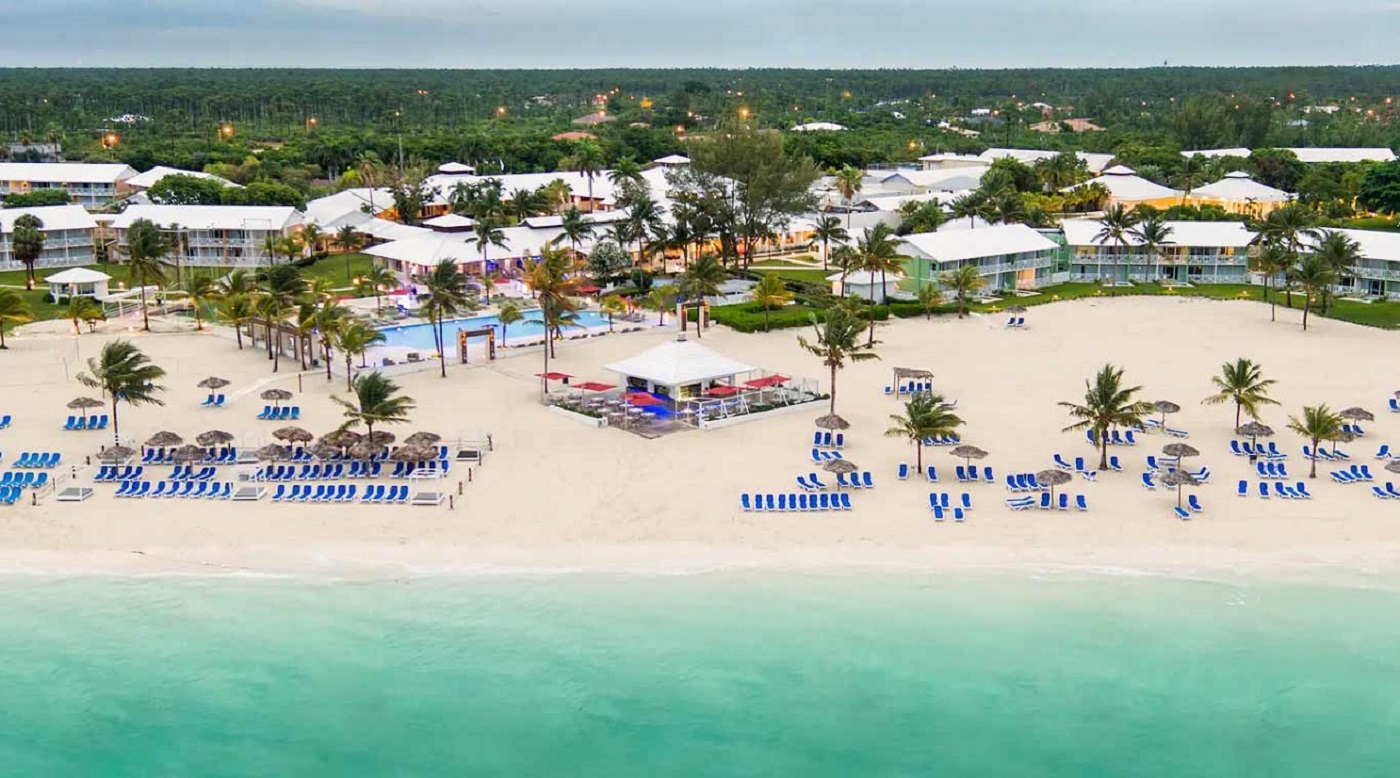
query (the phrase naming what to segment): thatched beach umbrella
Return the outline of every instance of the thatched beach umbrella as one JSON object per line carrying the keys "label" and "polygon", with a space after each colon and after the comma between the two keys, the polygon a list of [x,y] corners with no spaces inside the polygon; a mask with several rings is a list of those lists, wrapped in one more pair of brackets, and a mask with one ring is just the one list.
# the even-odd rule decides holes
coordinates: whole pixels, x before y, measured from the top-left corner
{"label": "thatched beach umbrella", "polygon": [[109,461],[123,461],[129,459],[134,456],[137,452],[129,447],[119,445],[115,445],[104,449],[100,452],[98,456],[100,460]]}
{"label": "thatched beach umbrella", "polygon": [[1009,307],[1004,310],[1008,313],[1017,314],[1026,313],[1028,308],[1022,305],[1017,304]]}
{"label": "thatched beach umbrella", "polygon": [[337,459],[343,457],[343,452],[341,447],[328,444],[323,440],[318,442],[309,449],[310,453],[314,456],[321,459]]}
{"label": "thatched beach umbrella", "polygon": [[950,450],[950,455],[965,459],[965,464],[970,465],[970,460],[975,459],[980,460],[988,456],[988,452],[972,445],[960,445]]}
{"label": "thatched beach umbrella", "polygon": [[393,433],[385,431],[374,431],[365,437],[365,442],[378,447],[385,447],[395,442],[396,437]]}
{"label": "thatched beach umbrella", "polygon": [[404,441],[404,445],[435,445],[443,438],[436,433],[420,431],[409,435]]}
{"label": "thatched beach umbrella", "polygon": [[382,445],[377,445],[368,440],[363,440],[354,444],[346,449],[346,455],[351,458],[365,460],[370,459],[382,453],[385,447]]}
{"label": "thatched beach umbrella", "polygon": [[327,445],[338,448],[347,448],[364,440],[364,436],[352,430],[346,429],[337,429],[321,437],[317,445]]}
{"label": "thatched beach umbrella", "polygon": [[281,460],[290,458],[291,452],[289,447],[273,444],[269,444],[258,449],[253,453],[257,459],[264,461],[270,461]]}
{"label": "thatched beach umbrella", "polygon": [[436,459],[439,453],[437,447],[419,444],[417,445],[405,445],[398,448],[390,455],[390,459],[397,461],[416,462],[422,462]]}
{"label": "thatched beach umbrella", "polygon": [[1072,479],[1072,475],[1062,470],[1054,469],[1050,469],[1035,473],[1036,482],[1047,484],[1050,486],[1050,494],[1053,501],[1054,496],[1054,486],[1061,485],[1067,483]]}
{"label": "thatched beach umbrella", "polygon": [[177,462],[203,462],[209,458],[209,454],[203,447],[195,445],[185,445],[176,449],[172,455],[172,459]]}
{"label": "thatched beach umbrella", "polygon": [[[892,386],[898,388],[905,380],[930,381],[934,378],[934,374],[930,370],[898,367],[893,367],[893,381]],[[897,392],[891,394],[897,396]]]}
{"label": "thatched beach umbrella", "polygon": [[99,407],[104,407],[105,403],[101,400],[89,397],[84,396],[75,398],[66,405],[70,409],[85,409]]}
{"label": "thatched beach umbrella", "polygon": [[1153,408],[1162,414],[1161,423],[1165,426],[1166,415],[1179,412],[1181,408],[1178,404],[1165,400],[1160,400],[1153,403]]}
{"label": "thatched beach umbrella", "polygon": [[1385,470],[1395,473],[1400,473],[1400,459],[1396,459],[1388,462],[1384,467]]}
{"label": "thatched beach umbrella", "polygon": [[196,436],[196,441],[199,445],[208,447],[222,445],[233,441],[235,436],[228,432],[220,430],[209,430]]}
{"label": "thatched beach umbrella", "polygon": [[[849,460],[841,459],[829,460],[823,464],[823,471],[839,474],[851,474],[858,471],[858,466]],[[840,481],[838,481],[838,490],[841,486]]]}
{"label": "thatched beach umbrella", "polygon": [[147,440],[144,445],[148,447],[164,448],[173,446],[177,446],[183,443],[183,438],[172,432],[166,431],[162,431],[157,433]]}
{"label": "thatched beach umbrella", "polygon": [[1184,443],[1171,443],[1164,446],[1162,450],[1164,455],[1176,458],[1178,462],[1178,470],[1181,466],[1181,459],[1185,457],[1192,457],[1200,455],[1200,451],[1189,445]]}
{"label": "thatched beach umbrella", "polygon": [[271,435],[276,439],[293,443],[308,443],[315,439],[314,435],[309,431],[299,427],[293,426],[276,429]]}
{"label": "thatched beach umbrella", "polygon": [[[1240,427],[1236,430],[1236,434],[1250,437],[1250,442],[1251,452],[1253,451],[1259,437],[1271,437],[1276,433],[1272,428],[1257,421],[1252,421]],[[1253,453],[1250,453],[1250,462],[1256,461],[1257,456]]]}
{"label": "thatched beach umbrella", "polygon": [[228,386],[231,382],[226,379],[216,376],[211,376],[197,383],[198,388],[206,388],[216,390]]}
{"label": "thatched beach umbrella", "polygon": [[1374,421],[1375,417],[1373,413],[1359,407],[1351,407],[1340,411],[1337,415],[1341,418],[1350,420],[1365,421]]}
{"label": "thatched beach umbrella", "polygon": [[1161,479],[1164,484],[1176,487],[1178,496],[1178,507],[1181,507],[1182,502],[1181,487],[1185,485],[1195,486],[1201,484],[1198,480],[1183,470],[1179,469],[1166,473]]}
{"label": "thatched beach umbrella", "polygon": [[270,401],[280,405],[280,402],[292,399],[293,395],[290,391],[275,388],[263,391],[260,395],[260,398],[266,401]]}
{"label": "thatched beach umbrella", "polygon": [[849,429],[850,425],[848,421],[836,414],[829,414],[816,419],[815,424],[818,428],[829,430],[844,430]]}

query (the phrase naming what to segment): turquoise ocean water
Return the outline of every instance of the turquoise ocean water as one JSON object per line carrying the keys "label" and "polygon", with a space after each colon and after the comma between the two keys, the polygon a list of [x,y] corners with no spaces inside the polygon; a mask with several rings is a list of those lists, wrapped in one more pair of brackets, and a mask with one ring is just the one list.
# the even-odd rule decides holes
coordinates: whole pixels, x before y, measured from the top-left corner
{"label": "turquoise ocean water", "polygon": [[1388,776],[1400,773],[1400,594],[1381,590],[1275,585],[1235,585],[1124,577],[1075,579],[738,574],[686,577],[492,577],[356,583],[234,579],[0,579],[0,776]]}

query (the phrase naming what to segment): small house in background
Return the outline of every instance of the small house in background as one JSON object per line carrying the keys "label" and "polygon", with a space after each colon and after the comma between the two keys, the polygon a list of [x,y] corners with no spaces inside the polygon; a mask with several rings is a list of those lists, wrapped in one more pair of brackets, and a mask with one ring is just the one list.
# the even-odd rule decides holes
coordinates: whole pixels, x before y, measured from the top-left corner
{"label": "small house in background", "polygon": [[862,270],[847,273],[843,281],[842,275],[838,273],[828,276],[827,280],[831,282],[832,294],[838,297],[852,296],[878,304],[884,303],[887,299],[889,291],[898,289],[903,276],[899,273],[888,273],[882,281],[880,274]]}
{"label": "small house in background", "polygon": [[43,282],[49,286],[49,298],[56,303],[65,301],[72,297],[86,297],[100,300],[108,295],[108,289],[111,278],[108,274],[88,268],[79,267],[65,270],[45,278]]}

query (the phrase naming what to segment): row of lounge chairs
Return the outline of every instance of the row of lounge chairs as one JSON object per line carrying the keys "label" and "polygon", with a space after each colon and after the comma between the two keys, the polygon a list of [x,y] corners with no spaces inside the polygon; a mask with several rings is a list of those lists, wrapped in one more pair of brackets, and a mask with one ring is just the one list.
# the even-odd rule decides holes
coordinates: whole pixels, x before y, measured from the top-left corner
{"label": "row of lounge chairs", "polygon": [[109,416],[105,415],[94,415],[89,417],[69,415],[63,427],[64,430],[72,431],[99,430],[105,429],[108,425],[109,421]]}
{"label": "row of lounge chairs", "polygon": [[[1121,432],[1117,430],[1111,430],[1106,433],[1106,440],[1108,445],[1129,446],[1135,446],[1138,442],[1134,436],[1133,430],[1128,430]],[[1090,429],[1085,432],[1087,442],[1096,446],[1098,445],[1097,438],[1094,430]]]}
{"label": "row of lounge chairs", "polygon": [[409,501],[409,487],[405,485],[393,485],[371,484],[366,487],[365,495],[359,500],[363,504],[373,504],[382,503],[405,504]]}
{"label": "row of lounge chairs", "polygon": [[981,481],[991,483],[995,481],[994,471],[992,467],[988,466],[983,467],[982,477],[980,479],[977,466],[965,466],[960,465],[955,467],[955,474],[956,478],[959,482],[970,483],[975,483]]}
{"label": "row of lounge chairs", "polygon": [[[1288,486],[1279,481],[1272,481],[1274,496],[1284,499],[1312,499],[1313,495],[1308,491],[1304,482],[1298,481],[1295,488]],[[1260,481],[1258,485],[1259,498],[1266,499],[1270,498],[1270,482]],[[1250,490],[1248,481],[1243,479],[1238,482],[1237,496],[1244,497],[1249,496]]]}
{"label": "row of lounge chairs", "polygon": [[232,496],[233,486],[232,482],[220,482],[163,480],[158,482],[135,480],[121,481],[114,495],[115,497],[150,498],[171,497],[213,499],[228,499]]}
{"label": "row of lounge chairs", "polygon": [[945,436],[935,436],[923,439],[923,445],[928,446],[955,446],[961,444],[961,437],[955,434]]}
{"label": "row of lounge chairs", "polygon": [[[1142,473],[1141,481],[1144,488],[1150,491],[1156,490],[1157,485],[1155,476],[1158,471],[1151,471]],[[1194,472],[1187,473],[1200,483],[1207,483],[1211,475],[1209,468],[1203,467],[1199,470]]]}
{"label": "row of lounge chairs", "polygon": [[1008,319],[1004,326],[1007,328],[1019,329],[1027,327],[1025,317],[1015,317],[1013,316]]}
{"label": "row of lounge chairs", "polygon": [[61,460],[61,453],[55,452],[42,453],[22,452],[17,460],[13,463],[11,467],[30,469],[48,469],[58,466]]}
{"label": "row of lounge chairs", "polygon": [[1274,460],[1282,460],[1289,456],[1277,448],[1277,443],[1269,442],[1266,448],[1265,444],[1252,444],[1247,441],[1231,440],[1229,446],[1231,453],[1237,456],[1252,457]]}
{"label": "row of lounge chairs", "polygon": [[[221,448],[205,448],[206,456],[200,463],[219,464],[231,464],[236,463],[239,457],[238,449],[234,447],[225,447]],[[139,463],[145,465],[175,464],[175,448],[147,448]]]}
{"label": "row of lounge chairs", "polygon": [[1147,455],[1145,462],[1147,467],[1150,472],[1157,472],[1163,469],[1175,469],[1179,463],[1179,459],[1176,457],[1161,455]]}
{"label": "row of lounge chairs", "polygon": [[1203,513],[1203,508],[1194,493],[1187,496],[1187,503],[1189,510],[1180,506],[1173,506],[1173,513],[1175,517],[1181,520],[1186,521],[1190,520],[1192,513]]}
{"label": "row of lounge chairs", "polygon": [[46,472],[21,472],[7,471],[0,476],[0,486],[8,486],[37,489],[47,485],[50,475]]}
{"label": "row of lounge chairs", "polygon": [[[909,395],[933,391],[931,382],[910,382],[910,383],[898,385],[898,395]],[[895,395],[895,388],[886,384],[884,388],[884,395]]]}
{"label": "row of lounge chairs", "polygon": [[97,483],[106,483],[140,479],[144,473],[144,466],[132,466],[102,465],[92,479]]}
{"label": "row of lounge chairs", "polygon": [[0,505],[12,505],[18,501],[23,495],[23,488],[17,486],[0,484]]}
{"label": "row of lounge chairs", "polygon": [[844,433],[835,433],[834,438],[832,432],[824,432],[819,430],[814,432],[813,441],[812,445],[821,448],[844,448]]}
{"label": "row of lounge chairs", "polygon": [[966,514],[972,512],[972,503],[970,494],[962,493],[955,504],[950,493],[931,492],[929,496],[929,502],[930,510],[935,521],[943,521],[950,512],[955,522],[964,522]]}
{"label": "row of lounge chairs", "polygon": [[818,463],[836,459],[843,459],[842,454],[838,451],[824,451],[817,448],[812,448],[811,453],[812,461]]}
{"label": "row of lounge chairs", "polygon": [[1007,490],[1014,493],[1025,492],[1047,492],[1052,487],[1048,484],[1043,484],[1038,481],[1034,473],[1018,473],[1005,475],[1005,482]]}
{"label": "row of lounge chairs", "polygon": [[1348,461],[1352,458],[1348,455],[1335,447],[1331,452],[1321,446],[1317,447],[1316,451],[1311,450],[1309,446],[1305,445],[1302,448],[1303,458],[1312,461],[1316,460],[1335,461]]}
{"label": "row of lounge chairs", "polygon": [[372,465],[368,463],[350,462],[348,469],[346,463],[328,464],[302,464],[299,469],[296,465],[268,465],[252,473],[252,481],[297,481],[320,480],[342,480],[348,478],[366,478],[379,476],[382,467],[376,463]]}
{"label": "row of lounge chairs", "polygon": [[1258,475],[1261,479],[1286,479],[1290,477],[1284,464],[1271,461],[1257,462],[1255,468]]}
{"label": "row of lounge chairs", "polygon": [[1341,427],[1343,431],[1356,437],[1364,437],[1366,434],[1364,430],[1358,424],[1350,423],[1343,423]]}
{"label": "row of lounge chairs", "polygon": [[226,401],[226,396],[221,393],[216,395],[212,393],[200,404],[200,407],[221,407],[225,405]]}
{"label": "row of lounge chairs", "polygon": [[272,406],[265,406],[263,410],[256,418],[260,420],[278,421],[293,420],[299,420],[300,416],[300,410],[299,406],[283,406],[279,408],[275,408]]}
{"label": "row of lounge chairs", "polygon": [[1372,475],[1369,470],[1368,466],[1352,464],[1348,469],[1333,471],[1330,474],[1332,480],[1338,483],[1345,484],[1360,482],[1369,482],[1374,480]]}
{"label": "row of lounge chairs", "polygon": [[1392,482],[1387,482],[1383,488],[1379,486],[1371,486],[1373,495],[1380,499],[1400,499],[1400,491],[1398,491]]}
{"label": "row of lounge chairs", "polygon": [[[271,502],[352,502],[358,495],[358,485],[350,484],[320,484],[316,485],[306,484],[279,484],[276,490],[270,498]],[[407,487],[403,486],[403,490],[405,499],[407,496]],[[394,489],[397,498],[399,488],[397,485]]]}
{"label": "row of lounge chairs", "polygon": [[[1097,471],[1088,469],[1083,457],[1075,457],[1073,465],[1057,453],[1053,455],[1053,460],[1056,467],[1063,470],[1079,473],[1088,480],[1094,480]],[[1117,455],[1110,455],[1108,459],[1108,469],[1117,472],[1122,472],[1123,468]]]}
{"label": "row of lounge chairs", "polygon": [[171,480],[186,481],[184,480],[203,481],[208,481],[212,480],[217,476],[218,468],[213,466],[202,466],[199,470],[195,470],[193,465],[183,465],[175,467],[169,477]]}
{"label": "row of lounge chairs", "polygon": [[[1389,407],[1391,412],[1400,413],[1400,399],[1393,397],[1389,399]],[[0,428],[3,428],[4,424],[0,424]],[[8,419],[8,416],[4,418]]]}
{"label": "row of lounge chairs", "polygon": [[842,510],[851,510],[852,506],[849,493],[789,494],[751,494],[745,493],[740,495],[740,503],[743,511],[765,511],[800,512]]}
{"label": "row of lounge chairs", "polygon": [[[1057,509],[1061,511],[1068,511],[1071,506],[1071,496],[1065,493],[1060,493],[1056,501],[1048,491],[1041,493],[1038,499],[1032,496],[1025,496],[1006,499],[1005,504],[1014,511],[1019,511],[1037,508],[1044,510]],[[1085,495],[1080,494],[1073,497],[1073,506],[1079,511],[1088,512],[1088,504]]]}

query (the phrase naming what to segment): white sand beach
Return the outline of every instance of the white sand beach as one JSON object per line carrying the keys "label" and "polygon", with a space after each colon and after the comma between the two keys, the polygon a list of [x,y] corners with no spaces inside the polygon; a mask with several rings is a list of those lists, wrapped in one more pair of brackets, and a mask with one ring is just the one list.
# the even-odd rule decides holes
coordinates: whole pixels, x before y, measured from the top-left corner
{"label": "white sand beach", "polygon": [[[1191,572],[1326,568],[1362,574],[1400,569],[1400,501],[1378,501],[1366,485],[1334,485],[1320,463],[1311,501],[1236,497],[1236,482],[1252,475],[1245,460],[1228,454],[1234,406],[1202,406],[1222,362],[1244,356],[1261,363],[1281,405],[1264,410],[1293,475],[1307,480],[1300,439],[1286,430],[1287,416],[1306,404],[1359,405],[1377,414],[1366,437],[1343,447],[1384,482],[1387,475],[1373,456],[1381,443],[1400,444],[1400,414],[1390,414],[1385,402],[1400,385],[1397,334],[1316,318],[1304,334],[1295,313],[1280,310],[1274,324],[1265,305],[1182,298],[1119,298],[1061,303],[1031,310],[1026,331],[1003,330],[1004,316],[899,321],[877,328],[881,359],[848,367],[838,378],[838,412],[851,421],[844,456],[875,474],[877,487],[853,493],[854,511],[806,514],[744,513],[737,502],[741,491],[796,492],[795,476],[816,470],[808,455],[818,405],[807,413],[648,440],[620,430],[592,429],[549,412],[538,405],[539,350],[489,363],[400,377],[418,407],[411,423],[391,429],[401,436],[421,428],[452,438],[491,434],[495,445],[454,508],[113,498],[106,484],[88,502],[23,504],[0,509],[0,569],[75,572],[397,575],[424,572],[514,570],[694,571],[726,567],[864,567],[950,569],[1020,567]],[[966,524],[932,522],[923,479],[895,480],[896,463],[915,461],[911,446],[882,434],[901,403],[881,394],[894,366],[930,368],[936,390],[958,400],[964,440],[992,452],[982,463],[1000,474],[1050,469],[1052,454],[1091,457],[1082,433],[1061,433],[1068,420],[1057,401],[1082,399],[1085,379],[1106,362],[1119,364],[1145,400],[1169,399],[1183,406],[1170,425],[1187,430],[1214,478],[1196,491],[1206,510],[1187,523],[1173,518],[1174,490],[1144,491],[1140,479],[1144,458],[1171,440],[1149,433],[1136,448],[1116,448],[1126,472],[1101,474],[1095,484],[1076,479],[1062,489],[1088,497],[1090,512],[1009,511],[1003,485],[957,485],[946,449],[929,448],[924,458],[946,475],[938,490],[971,493],[975,508]],[[258,447],[279,424],[254,419],[269,385],[298,390],[292,361],[275,378],[261,350],[238,351],[229,333],[53,335],[65,327],[50,323],[21,330],[1,353],[0,410],[16,419],[0,436],[6,464],[22,451],[62,451],[66,469],[110,440],[110,433],[62,431],[68,399],[86,393],[71,377],[108,337],[131,337],[169,372],[165,407],[120,408],[123,436],[139,441],[164,428],[189,438],[212,427],[233,432],[241,447]],[[826,379],[818,360],[797,347],[794,331],[746,336],[714,327],[701,342],[733,357],[786,375]],[[564,342],[552,367],[589,380],[614,381],[601,367],[673,336],[659,331]],[[301,425],[320,435],[340,424],[341,412],[328,396],[344,392],[344,378],[302,377]],[[202,410],[196,382],[213,373],[232,380],[227,408]],[[75,484],[87,484],[95,468],[78,471]],[[452,489],[467,473],[460,467],[449,480]]]}

